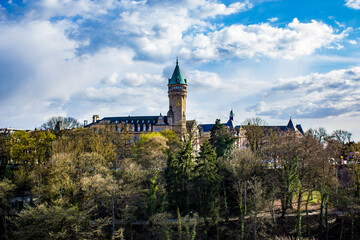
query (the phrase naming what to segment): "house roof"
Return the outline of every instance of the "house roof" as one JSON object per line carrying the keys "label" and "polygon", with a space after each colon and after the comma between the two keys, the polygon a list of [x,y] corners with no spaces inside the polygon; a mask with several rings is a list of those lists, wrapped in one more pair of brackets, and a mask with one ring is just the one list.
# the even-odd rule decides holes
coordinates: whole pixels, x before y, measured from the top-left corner
{"label": "house roof", "polygon": [[198,125],[199,129],[203,131],[204,132],[210,132],[210,129],[216,124],[202,124]]}
{"label": "house roof", "polygon": [[[138,124],[142,125],[144,124],[149,125],[149,124],[153,125],[157,124],[157,123],[159,116],[125,116],[121,117],[104,117],[103,119],[99,120],[99,122],[104,123],[122,123],[122,122],[130,124]],[[167,118],[166,116],[162,116],[164,120],[165,123],[167,123]],[[92,123],[88,125],[93,125],[93,123]]]}
{"label": "house roof", "polygon": [[[304,132],[300,124],[296,125],[296,127],[294,127],[294,125],[291,119],[290,119],[287,125],[279,126],[260,126],[262,127],[266,130],[264,131],[269,131],[271,130],[284,132],[289,131],[293,131],[298,130],[303,136],[304,134]],[[231,129],[235,129],[239,130],[241,127],[241,125],[236,125],[236,123],[234,119],[233,118],[233,114],[230,114],[230,117],[227,123],[223,123],[223,124]],[[201,124],[197,127],[204,132],[210,132],[211,128],[216,124]]]}

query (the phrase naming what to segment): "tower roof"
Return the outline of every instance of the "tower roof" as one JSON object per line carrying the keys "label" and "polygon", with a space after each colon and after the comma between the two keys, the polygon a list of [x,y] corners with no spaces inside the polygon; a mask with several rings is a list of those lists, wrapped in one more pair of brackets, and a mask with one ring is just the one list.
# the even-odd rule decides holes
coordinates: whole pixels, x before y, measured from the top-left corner
{"label": "tower roof", "polygon": [[178,64],[178,58],[176,62],[176,66],[175,68],[172,76],[170,80],[169,78],[168,84],[170,85],[171,84],[182,84],[187,85],[186,79],[183,79],[180,69],[180,68]]}

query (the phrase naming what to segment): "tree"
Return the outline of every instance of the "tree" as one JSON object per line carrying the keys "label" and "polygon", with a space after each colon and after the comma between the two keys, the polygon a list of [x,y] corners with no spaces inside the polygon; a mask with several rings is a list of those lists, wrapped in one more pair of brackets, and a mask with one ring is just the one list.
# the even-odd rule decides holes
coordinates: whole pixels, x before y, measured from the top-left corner
{"label": "tree", "polygon": [[150,180],[150,184],[148,194],[148,200],[147,207],[148,217],[150,217],[156,213],[159,213],[163,211],[164,206],[164,202],[166,194],[166,192],[160,193],[159,195],[159,184],[160,186],[158,179],[158,171],[155,171],[154,175],[152,176]]}
{"label": "tree", "polygon": [[116,148],[117,152],[117,156],[116,161],[114,164],[115,168],[118,169],[120,165],[120,161],[124,161],[126,159],[131,157],[131,151],[134,146],[133,136],[132,133],[132,129],[128,127],[129,126],[121,122],[121,124],[117,126],[117,131],[113,140],[113,142]]}
{"label": "tree", "polygon": [[0,204],[1,218],[0,222],[2,223],[2,228],[0,232],[0,237],[1,235],[5,238],[3,239],[8,239],[8,229],[7,218],[9,214],[10,202],[10,198],[16,186],[8,179],[4,178],[1,182],[0,180]]}
{"label": "tree", "polygon": [[80,123],[75,119],[71,117],[66,117],[58,116],[56,117],[52,117],[42,124],[41,128],[44,130],[56,131],[67,130],[81,127],[83,125]]}
{"label": "tree", "polygon": [[152,168],[156,168],[161,169],[165,167],[166,161],[166,151],[168,147],[167,144],[167,140],[162,134],[155,132],[151,132],[153,133],[141,134],[139,141],[137,141],[133,150],[133,154],[136,160],[146,169]]}
{"label": "tree", "polygon": [[53,141],[55,140],[55,135],[49,132],[39,131],[28,132],[24,131],[17,131],[9,136],[10,146],[10,156],[14,163],[20,164],[27,168],[31,168],[38,164],[44,164],[50,159],[52,148]]}
{"label": "tree", "polygon": [[197,189],[198,208],[200,215],[205,217],[210,216],[214,218],[218,218],[218,204],[219,190],[221,178],[218,172],[218,168],[216,164],[217,159],[216,154],[209,141],[206,139],[201,147],[199,156],[196,160],[196,165],[194,171],[195,175],[194,179],[194,183]]}
{"label": "tree", "polygon": [[89,147],[90,152],[95,152],[102,156],[106,161],[106,162],[110,164],[112,163],[113,166],[117,165],[117,158],[118,160],[116,145],[114,144],[115,140],[119,138],[118,133],[119,132],[114,131],[114,130],[111,125],[100,125],[92,128],[90,133],[89,134],[89,138],[87,146]]}
{"label": "tree", "polygon": [[20,212],[17,216],[12,218],[11,221],[14,229],[11,235],[12,239],[59,239],[107,239],[109,237],[104,228],[109,225],[109,220],[102,220],[98,219],[92,222],[85,213],[80,211],[75,207],[66,208],[54,205],[50,206],[43,204],[37,206],[31,207]]}
{"label": "tree", "polygon": [[220,119],[216,119],[215,125],[210,129],[211,134],[210,137],[210,142],[215,150],[218,157],[222,157],[224,156],[228,157],[234,148],[234,144],[236,139],[233,137],[230,131],[225,125],[220,123]]}
{"label": "tree", "polygon": [[166,188],[167,189],[170,208],[174,210],[178,208],[187,214],[189,213],[190,197],[190,184],[193,178],[194,160],[192,145],[190,138],[184,145],[182,149],[179,153],[178,157],[176,157],[170,152],[168,157],[167,166],[165,170]]}
{"label": "tree", "polygon": [[168,152],[170,152],[177,153],[182,147],[182,142],[178,134],[175,134],[177,133],[173,131],[168,129],[166,129],[159,133],[167,139]]}
{"label": "tree", "polygon": [[325,128],[321,127],[314,129],[310,128],[306,133],[306,135],[310,135],[313,139],[315,139],[319,142],[323,144],[325,144],[327,142],[329,135],[327,133]]}
{"label": "tree", "polygon": [[332,135],[333,138],[338,141],[344,145],[349,142],[350,142],[352,134],[350,132],[343,130],[337,129],[339,130],[335,130]]}
{"label": "tree", "polygon": [[258,117],[254,118],[249,118],[245,120],[242,127],[243,127],[245,131],[245,135],[249,144],[250,148],[253,152],[255,152],[260,149],[264,142],[265,135],[265,131],[264,126],[266,123],[265,121]]}
{"label": "tree", "polygon": [[235,196],[237,203],[239,211],[238,210],[239,215],[238,216],[240,224],[240,239],[244,239],[245,227],[245,217],[247,213],[247,203],[248,201],[247,196],[248,188],[249,188],[248,184],[251,178],[262,175],[263,170],[260,161],[259,157],[250,150],[236,150],[230,157],[230,161],[224,162],[226,163],[226,167],[231,174],[232,182],[233,186],[232,187],[233,191],[232,191]]}
{"label": "tree", "polygon": [[10,154],[11,154],[10,150],[11,140],[10,142],[10,137],[6,136],[0,136],[0,162],[1,166],[5,166],[8,164],[10,164]]}
{"label": "tree", "polygon": [[274,161],[274,166],[276,175],[276,179],[279,185],[279,195],[281,202],[282,217],[284,217],[286,213],[287,209],[292,208],[292,203],[293,195],[297,188],[297,184],[299,173],[299,168],[301,159],[300,156],[300,147],[301,143],[295,132],[290,131],[277,135],[273,140],[271,144],[267,145],[262,151],[263,156]]}

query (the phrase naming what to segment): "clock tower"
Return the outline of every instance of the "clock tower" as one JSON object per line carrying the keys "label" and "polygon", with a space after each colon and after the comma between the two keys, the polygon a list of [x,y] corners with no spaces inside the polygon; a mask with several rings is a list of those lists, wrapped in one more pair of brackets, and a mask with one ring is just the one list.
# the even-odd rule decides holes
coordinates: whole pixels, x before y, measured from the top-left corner
{"label": "clock tower", "polygon": [[173,130],[178,133],[183,137],[186,132],[186,107],[187,87],[187,83],[186,79],[183,79],[178,63],[178,59],[177,59],[175,68],[172,77],[168,81],[168,88],[169,106],[169,110],[167,116],[168,124],[171,125]]}

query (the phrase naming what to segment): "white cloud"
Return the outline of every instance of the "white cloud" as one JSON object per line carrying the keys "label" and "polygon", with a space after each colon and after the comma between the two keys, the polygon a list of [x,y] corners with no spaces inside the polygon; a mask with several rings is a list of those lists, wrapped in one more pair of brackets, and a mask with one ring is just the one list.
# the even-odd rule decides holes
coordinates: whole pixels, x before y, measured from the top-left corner
{"label": "white cloud", "polygon": [[210,72],[203,72],[195,70],[190,72],[189,73],[189,83],[192,87],[205,90],[205,91],[209,91],[209,88],[213,88],[217,89],[221,88],[225,85],[224,84],[220,78],[216,73]]}
{"label": "white cloud", "polygon": [[121,4],[116,1],[112,0],[76,0],[78,1],[70,0],[40,0],[31,2],[33,1],[27,3],[31,9],[33,10],[29,12],[29,17],[41,19],[48,19],[59,16],[66,17],[82,16],[88,18],[94,18],[100,15],[106,14],[108,11]]}
{"label": "white cloud", "polygon": [[357,41],[355,40],[349,40],[349,43],[353,45],[356,45],[357,43]]}
{"label": "white cloud", "polygon": [[[235,56],[241,58],[256,58],[260,57],[279,58],[292,59],[298,57],[312,54],[316,50],[322,48],[341,48],[340,41],[347,36],[347,30],[337,34],[332,27],[321,22],[313,20],[309,23],[301,23],[296,18],[288,24],[286,28],[281,28],[273,27],[266,23],[250,25],[232,25],[212,33],[208,33],[207,38],[211,42],[201,46],[195,43],[193,51],[193,58],[200,59],[204,61]],[[202,33],[193,37],[194,40],[201,39],[205,39]],[[193,44],[188,41],[189,46]]]}
{"label": "white cloud", "polygon": [[102,82],[102,83],[107,84],[116,84],[117,82],[118,74],[115,72],[114,72],[108,77],[103,79]]}
{"label": "white cloud", "polygon": [[272,17],[274,18],[269,18],[268,21],[273,22],[274,22],[278,21],[278,18],[276,17]]}
{"label": "white cloud", "polygon": [[224,4],[210,1],[205,1],[196,12],[198,12],[198,16],[202,17],[203,18],[210,17],[214,17],[218,15],[228,15],[236,13],[247,9],[252,8],[252,4],[251,4],[247,2],[237,2],[233,3],[228,6]]}
{"label": "white cloud", "polygon": [[262,116],[269,116],[277,118],[287,118],[289,115],[298,118],[322,118],[332,116],[337,116],[353,114],[358,115],[360,111],[360,106],[359,102],[360,98],[360,67],[352,67],[354,68],[336,70],[323,74],[316,73],[290,79],[281,79],[276,86],[266,92],[260,102],[247,108],[248,111],[253,111]]}
{"label": "white cloud", "polygon": [[122,83],[123,83],[127,86],[136,87],[143,86],[146,84],[150,85],[151,86],[159,86],[159,84],[167,82],[159,75],[154,75],[143,73],[126,73],[123,79],[122,78]]}
{"label": "white cloud", "polygon": [[360,0],[346,0],[346,4],[345,5],[350,8],[352,8],[358,10],[360,9]]}
{"label": "white cloud", "polygon": [[[226,115],[235,100],[247,90],[251,91],[259,85],[257,79],[243,87],[243,77],[232,76],[231,80],[227,79],[225,73],[217,74],[210,66],[200,65],[200,61],[218,61],[236,58],[284,58],[289,59],[311,54],[321,48],[339,47],[347,32],[338,32],[322,22],[301,23],[296,19],[283,28],[273,27],[267,23],[248,25],[237,24],[224,26],[220,21],[215,24],[213,18],[246,11],[253,6],[248,1],[224,4],[214,0],[193,0],[171,1],[149,0],[145,1],[119,0],[40,0],[26,2],[27,6],[16,9],[17,16],[0,9],[1,28],[0,41],[0,77],[2,86],[0,90],[1,112],[6,113],[0,120],[0,126],[22,126],[32,128],[35,122],[38,126],[49,117],[55,115],[67,115],[80,119],[89,118],[96,113],[108,116],[134,114],[150,115],[166,113],[168,104],[166,89],[166,79],[158,74],[168,65],[168,58],[173,60],[177,54],[182,59],[197,59],[199,65],[189,67],[189,111],[199,117],[210,116],[214,120],[221,110]],[[259,104],[261,111],[265,111],[270,108],[265,104]],[[171,72],[174,66],[172,61]]]}

